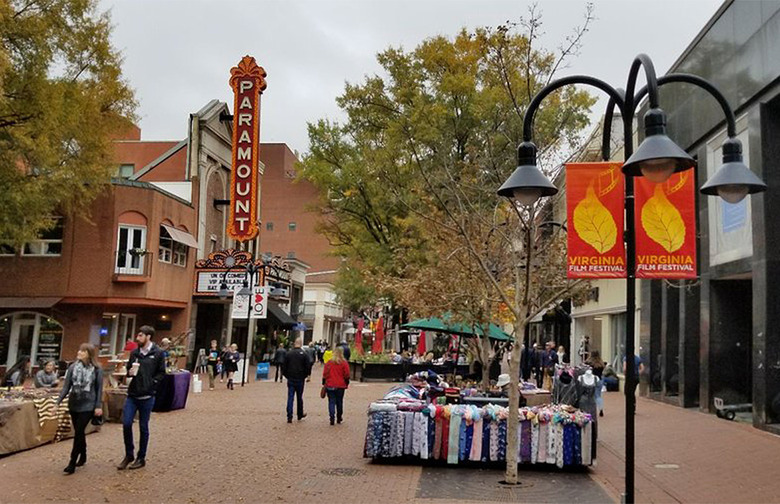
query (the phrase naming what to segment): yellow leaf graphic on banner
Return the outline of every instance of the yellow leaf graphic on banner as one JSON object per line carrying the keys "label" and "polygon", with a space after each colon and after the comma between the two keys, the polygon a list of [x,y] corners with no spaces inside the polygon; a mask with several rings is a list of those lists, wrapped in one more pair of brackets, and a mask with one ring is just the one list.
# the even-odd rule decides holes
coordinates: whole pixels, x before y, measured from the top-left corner
{"label": "yellow leaf graphic on banner", "polygon": [[599,253],[605,253],[614,247],[617,239],[617,227],[613,216],[598,198],[591,183],[586,192],[586,197],[576,205],[573,214],[573,222],[576,233],[582,240],[590,245]]}
{"label": "yellow leaf graphic on banner", "polygon": [[647,201],[642,209],[641,218],[642,226],[649,237],[664,248],[667,252],[671,253],[681,248],[684,243],[686,230],[685,223],[679,211],[668,199],[664,192],[662,183],[655,186],[654,196]]}

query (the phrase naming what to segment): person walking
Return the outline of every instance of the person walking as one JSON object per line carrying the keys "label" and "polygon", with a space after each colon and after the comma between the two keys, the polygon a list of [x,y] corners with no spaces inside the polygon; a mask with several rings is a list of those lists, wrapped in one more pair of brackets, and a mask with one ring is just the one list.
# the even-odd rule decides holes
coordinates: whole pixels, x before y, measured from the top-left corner
{"label": "person walking", "polygon": [[558,362],[558,354],[556,353],[554,340],[546,343],[546,349],[542,356],[542,364],[544,377],[543,380],[543,388],[551,392],[552,392],[553,382],[553,376],[555,371],[555,367]]}
{"label": "person walking", "polygon": [[334,418],[340,425],[343,420],[343,402],[345,391],[348,388],[350,376],[349,366],[343,354],[343,347],[337,346],[332,352],[332,356],[325,364],[322,377],[322,383],[326,390],[328,401],[328,409],[330,421],[330,425],[334,425]]}
{"label": "person walking", "polygon": [[274,355],[273,360],[273,364],[275,368],[275,375],[274,382],[283,382],[284,378],[282,370],[284,364],[285,358],[287,351],[284,347],[284,345],[280,343]]}
{"label": "person walking", "polygon": [[90,344],[82,342],[77,353],[77,360],[70,365],[66,373],[63,386],[57,401],[55,408],[68,396],[68,408],[72,423],[74,433],[73,444],[68,465],[64,468],[64,472],[69,475],[74,473],[77,466],[82,466],[86,463],[87,455],[86,435],[85,430],[93,417],[102,417],[102,390],[103,378],[102,371],[95,355],[95,348]]}
{"label": "person walking", "polygon": [[217,340],[211,340],[207,356],[206,368],[209,380],[209,390],[215,390],[215,380],[218,373],[218,368],[220,361],[220,353]]}
{"label": "person walking", "polygon": [[224,383],[224,380],[227,374],[227,370],[225,365],[230,349],[229,345],[225,345],[222,350],[220,357],[220,368],[221,366],[220,375],[220,383]]}
{"label": "person walking", "polygon": [[241,358],[239,353],[237,343],[231,344],[223,362],[223,366],[226,368],[228,381],[227,384],[227,389],[234,390],[233,376],[238,369],[238,362]]}
{"label": "person walking", "polygon": [[287,380],[288,391],[287,406],[287,422],[292,424],[293,414],[293,400],[296,399],[297,405],[297,418],[300,421],[307,416],[304,412],[303,396],[305,381],[311,372],[312,362],[302,348],[302,338],[297,338],[294,343],[294,348],[286,353],[283,368],[283,375]]}
{"label": "person walking", "polygon": [[[127,389],[127,397],[123,410],[123,432],[125,452],[125,457],[117,467],[120,471],[128,468],[133,470],[144,467],[149,439],[149,422],[155,399],[156,391],[165,374],[165,360],[161,349],[152,342],[155,332],[153,327],[145,325],[139,328],[136,338],[139,347],[132,351],[127,364],[128,368],[128,375],[133,378]],[[140,445],[136,455],[134,446],[132,427],[136,411],[139,417]]]}
{"label": "person walking", "polygon": [[342,348],[344,359],[348,362],[350,361],[351,353],[351,351],[349,345],[346,340],[344,340],[338,345],[342,347]]}
{"label": "person walking", "polygon": [[[590,357],[585,362],[585,364],[591,367],[593,374],[601,380],[602,380],[604,371],[606,364],[600,357],[600,353],[598,350],[594,350],[590,353]],[[603,396],[600,392],[596,397],[600,418],[604,416]]]}

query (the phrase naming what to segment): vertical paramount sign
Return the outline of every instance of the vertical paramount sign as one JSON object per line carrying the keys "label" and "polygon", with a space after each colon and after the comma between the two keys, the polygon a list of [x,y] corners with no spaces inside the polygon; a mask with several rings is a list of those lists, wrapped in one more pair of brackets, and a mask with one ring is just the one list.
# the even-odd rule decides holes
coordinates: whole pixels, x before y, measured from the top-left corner
{"label": "vertical paramount sign", "polygon": [[257,213],[259,147],[259,120],[260,94],[266,87],[266,72],[262,67],[258,66],[254,58],[248,55],[243,57],[237,66],[231,69],[230,85],[234,92],[234,107],[232,149],[231,198],[228,231],[230,237],[241,242],[253,239],[258,234]]}

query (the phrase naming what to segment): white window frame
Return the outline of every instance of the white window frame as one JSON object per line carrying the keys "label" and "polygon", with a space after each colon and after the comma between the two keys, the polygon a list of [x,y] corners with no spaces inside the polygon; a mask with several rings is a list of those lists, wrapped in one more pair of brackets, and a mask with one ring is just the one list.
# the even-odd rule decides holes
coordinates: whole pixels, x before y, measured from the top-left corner
{"label": "white window frame", "polygon": [[[124,350],[125,341],[127,337],[134,339],[136,332],[136,314],[121,313],[119,316],[118,330],[115,336],[115,339],[113,347],[115,355],[122,353]],[[122,334],[122,338],[119,338],[119,334]]]}
{"label": "white window frame", "polygon": [[182,267],[186,267],[187,259],[188,252],[189,248],[187,245],[174,241],[173,242],[172,262],[175,266]]}
{"label": "white window frame", "polygon": [[115,349],[117,336],[119,327],[120,315],[119,313],[111,312],[103,312],[101,319],[101,328],[103,319],[111,318],[112,322],[109,328],[109,339],[108,350],[104,349],[100,341],[100,337],[98,340],[98,356],[110,356],[114,355],[111,351]]}
{"label": "white window frame", "polygon": [[[146,227],[137,225],[125,224],[119,224],[117,236],[117,254],[115,258],[115,271],[117,274],[140,275],[144,274],[145,256],[137,256],[138,262],[137,268],[127,265],[136,257],[129,253],[133,249],[131,236],[133,231],[140,230],[141,234],[141,243],[144,250],[146,245]],[[128,230],[128,237],[124,251],[119,249],[121,241],[120,237],[123,229]],[[126,255],[127,259],[124,267],[119,266],[119,256],[123,251]]]}
{"label": "white window frame", "polygon": [[[38,239],[29,241],[23,244],[20,250],[20,255],[27,257],[60,257],[62,247],[64,231],[63,216],[53,216],[52,219],[60,222],[60,227],[62,234],[60,238],[50,239]],[[37,253],[27,253],[25,249],[29,246],[39,246],[43,250],[47,250],[47,245],[53,243],[60,243],[60,252],[54,253],[41,252]],[[2,254],[6,256],[10,254]]]}
{"label": "white window frame", "polygon": [[159,253],[158,261],[164,263],[171,264],[173,257],[174,242],[170,236],[165,236],[169,233],[160,225]]}

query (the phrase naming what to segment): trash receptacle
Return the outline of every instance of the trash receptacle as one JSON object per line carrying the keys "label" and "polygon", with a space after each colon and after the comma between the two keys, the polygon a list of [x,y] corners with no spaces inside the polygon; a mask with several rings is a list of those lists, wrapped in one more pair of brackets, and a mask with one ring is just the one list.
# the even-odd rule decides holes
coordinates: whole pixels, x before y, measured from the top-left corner
{"label": "trash receptacle", "polygon": [[268,379],[269,371],[269,363],[265,362],[261,362],[257,364],[256,380],[264,379]]}

